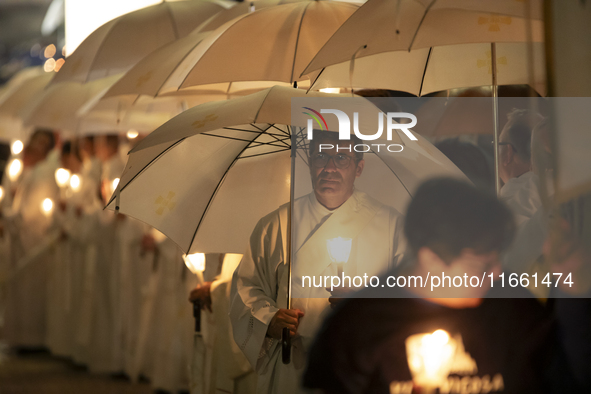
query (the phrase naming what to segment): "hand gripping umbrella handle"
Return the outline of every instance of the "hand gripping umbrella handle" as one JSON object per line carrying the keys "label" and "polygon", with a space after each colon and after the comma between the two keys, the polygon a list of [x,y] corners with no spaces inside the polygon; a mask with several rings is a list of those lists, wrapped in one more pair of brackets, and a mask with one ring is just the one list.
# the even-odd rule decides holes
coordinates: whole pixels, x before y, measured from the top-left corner
{"label": "hand gripping umbrella handle", "polygon": [[285,327],[282,332],[282,360],[283,364],[289,364],[291,359],[291,340],[289,328]]}
{"label": "hand gripping umbrella handle", "polygon": [[197,333],[201,331],[201,301],[199,300],[195,300],[197,301],[193,301],[193,315],[195,319],[195,332],[198,332]]}

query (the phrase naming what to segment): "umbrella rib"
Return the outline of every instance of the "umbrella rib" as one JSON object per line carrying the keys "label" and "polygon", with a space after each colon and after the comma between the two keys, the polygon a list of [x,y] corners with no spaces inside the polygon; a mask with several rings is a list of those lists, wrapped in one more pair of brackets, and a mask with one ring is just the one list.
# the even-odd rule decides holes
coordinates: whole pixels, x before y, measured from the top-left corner
{"label": "umbrella rib", "polygon": [[293,59],[292,68],[291,72],[290,83],[294,83],[294,78],[295,66],[298,48],[301,29],[306,12],[311,3],[308,3],[305,7],[299,22],[298,31],[296,37],[295,49]]}
{"label": "umbrella rib", "polygon": [[423,75],[421,81],[419,92],[418,96],[421,97],[422,91],[423,86],[426,74],[427,68],[428,68],[429,62],[433,47],[430,47],[429,50],[427,57],[427,59],[425,63],[425,67],[423,71]]}
{"label": "umbrella rib", "polygon": [[[121,188],[119,192],[120,193],[137,177],[142,173],[153,163],[166,153],[186,139],[186,137],[175,142],[160,153],[151,160],[135,175],[124,185]],[[114,194],[106,205],[104,209],[110,204],[111,204],[116,197]]]}
{"label": "umbrella rib", "polygon": [[165,6],[167,10],[167,12],[170,18],[172,27],[173,27],[173,31],[175,36],[175,39],[177,39],[181,38],[180,34],[179,34],[177,25],[168,2],[166,2],[160,3]]}
{"label": "umbrella rib", "polygon": [[[256,141],[255,142],[256,138],[252,140],[242,139],[234,137],[225,136],[221,135],[211,134],[205,132],[199,134],[202,135],[232,140],[246,142],[250,143],[252,148],[252,144],[258,144],[255,146],[264,145],[269,145],[274,146],[281,147],[285,146],[285,144],[279,145],[274,145],[275,141],[271,142],[266,142]],[[279,140],[278,140],[277,142],[283,142]]]}
{"label": "umbrella rib", "polygon": [[275,124],[270,124],[268,128],[264,130],[261,129],[254,124],[251,125],[256,128],[261,131],[261,132],[273,137],[274,138],[279,142],[283,143],[286,146],[291,146],[282,142],[286,140],[284,137],[283,139],[277,138],[278,134],[270,133],[268,132],[269,128],[274,128],[281,132],[281,133],[289,138],[291,138],[290,134],[289,134],[275,126]]}
{"label": "umbrella rib", "polygon": [[308,94],[314,85],[318,80],[324,71],[325,71],[326,67],[323,67],[319,74],[318,75],[310,85],[307,91],[306,90],[306,94]]}
{"label": "umbrella rib", "polygon": [[382,162],[392,173],[398,179],[400,183],[404,188],[412,199],[413,196],[412,195],[404,183],[396,173],[380,156],[376,154],[374,150],[372,148],[372,151]]}
{"label": "umbrella rib", "polygon": [[291,150],[290,149],[290,148],[288,149],[282,149],[271,152],[269,152],[257,154],[246,156],[242,156],[237,159],[242,159],[255,157],[260,156],[272,154],[282,152]]}
{"label": "umbrella rib", "polygon": [[412,47],[417,36],[421,26],[428,13],[430,9],[434,4],[437,0],[433,0],[427,7],[416,29],[408,49],[409,53],[411,51]]}
{"label": "umbrella rib", "polygon": [[220,179],[205,208],[204,212],[199,221],[196,227],[190,243],[187,249],[186,253],[189,253],[193,244],[198,230],[211,205],[212,202],[220,188],[226,176],[238,159],[245,151],[249,146],[247,143],[244,147],[236,156],[232,161]]}
{"label": "umbrella rib", "polygon": [[[173,71],[168,74],[168,77],[165,78],[158,89],[156,95],[153,96],[156,97],[160,94],[159,93],[166,83],[172,74],[178,69],[178,65],[174,67]],[[189,51],[187,51],[178,64],[182,63],[195,48],[196,46],[200,44],[202,40],[200,40],[196,43],[195,43]],[[180,85],[179,85],[176,90],[177,91],[181,90],[180,89]]]}
{"label": "umbrella rib", "polygon": [[[223,129],[228,130],[238,131],[245,132],[260,134],[260,133],[264,133],[269,129],[261,129],[257,127],[253,124],[252,126],[256,128],[257,128],[258,131],[244,129],[240,129],[228,127],[224,127]],[[272,133],[267,133],[270,134]]]}
{"label": "umbrella rib", "polygon": [[[84,79],[84,83],[87,83],[89,78],[90,72],[95,61],[98,56],[98,55],[103,48],[104,44],[106,40],[104,38],[99,45],[99,46],[93,57],[93,58],[90,64],[89,71]],[[109,34],[120,21],[123,16],[122,16],[118,18],[114,21],[114,23],[109,28],[109,32],[106,33]]]}

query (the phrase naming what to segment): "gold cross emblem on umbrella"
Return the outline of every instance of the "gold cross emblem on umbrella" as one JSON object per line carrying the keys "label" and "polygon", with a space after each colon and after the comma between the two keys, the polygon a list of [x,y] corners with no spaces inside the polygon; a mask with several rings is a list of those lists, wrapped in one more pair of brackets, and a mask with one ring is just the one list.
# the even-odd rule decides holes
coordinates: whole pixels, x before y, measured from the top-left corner
{"label": "gold cross emblem on umbrella", "polygon": [[[484,67],[488,67],[488,74],[492,74],[492,58],[491,51],[487,51],[486,54],[486,59],[477,59],[477,67],[480,68]],[[506,56],[502,56],[497,58],[496,62],[497,66],[503,65],[507,65],[507,58]]]}
{"label": "gold cross emblem on umbrella", "polygon": [[167,207],[171,212],[176,206],[176,202],[174,201],[175,193],[171,191],[169,191],[167,196],[166,198],[161,195],[160,195],[156,198],[155,202],[158,206],[159,207],[155,210],[158,215],[162,215],[166,209]]}
{"label": "gold cross emblem on umbrella", "polygon": [[489,17],[480,16],[478,19],[478,25],[488,24],[489,26],[488,31],[495,32],[501,30],[501,24],[510,25],[512,22],[512,18],[507,16],[494,15],[490,15]]}
{"label": "gold cross emblem on umbrella", "polygon": [[196,129],[202,128],[203,127],[209,122],[215,121],[218,117],[217,116],[213,114],[209,114],[203,118],[192,123],[192,126]]}

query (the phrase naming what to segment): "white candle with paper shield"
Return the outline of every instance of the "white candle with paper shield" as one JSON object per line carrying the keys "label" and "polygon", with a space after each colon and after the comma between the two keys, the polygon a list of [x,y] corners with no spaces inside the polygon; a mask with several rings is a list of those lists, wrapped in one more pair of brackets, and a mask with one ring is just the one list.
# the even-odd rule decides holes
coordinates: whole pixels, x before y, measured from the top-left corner
{"label": "white candle with paper shield", "polygon": [[338,276],[342,276],[345,262],[347,264],[351,251],[352,239],[348,238],[337,237],[329,240],[327,240],[327,248],[329,256],[332,262],[336,264],[337,268]]}
{"label": "white candle with paper shield", "polygon": [[192,254],[184,254],[183,257],[185,264],[190,271],[201,278],[202,274],[205,269],[205,253],[194,253]]}
{"label": "white candle with paper shield", "polygon": [[441,387],[446,381],[451,369],[457,346],[456,342],[446,331],[439,329],[430,334],[416,334],[407,338],[405,342],[409,368],[413,377],[413,383],[421,388],[421,393],[426,393],[435,392],[437,388]]}

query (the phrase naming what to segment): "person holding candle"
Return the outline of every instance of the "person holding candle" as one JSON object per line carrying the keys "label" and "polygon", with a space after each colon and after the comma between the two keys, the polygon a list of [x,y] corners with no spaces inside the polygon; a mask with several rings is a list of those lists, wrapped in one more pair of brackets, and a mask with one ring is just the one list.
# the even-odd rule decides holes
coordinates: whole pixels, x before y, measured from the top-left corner
{"label": "person holding candle", "polygon": [[[377,275],[401,262],[405,245],[402,239],[402,216],[395,210],[378,202],[367,194],[355,189],[355,179],[362,175],[364,167],[363,154],[354,152],[350,147],[359,142],[353,135],[351,141],[339,141],[337,133],[316,131],[309,147],[309,163],[313,192],[293,201],[291,244],[292,255],[291,282],[294,296],[291,308],[287,308],[288,267],[287,262],[288,204],[262,218],[253,231],[248,249],[233,276],[230,315],[235,341],[259,375],[257,392],[290,394],[301,391],[300,378],[304,368],[307,350],[323,318],[330,310],[329,298],[332,294],[323,287],[303,287],[302,280],[303,275],[337,275],[338,264],[345,264],[344,273]],[[350,254],[339,261],[333,260],[326,241],[340,238],[349,243]],[[282,362],[281,339],[284,328],[289,329],[292,339],[291,361],[288,365]],[[320,151],[320,144],[333,144],[333,149]]]}
{"label": "person holding candle", "polygon": [[[409,259],[383,277],[383,284],[390,277],[464,276],[485,276],[482,286],[461,286],[434,291],[428,286],[369,288],[360,292],[357,297],[344,301],[324,323],[309,354],[309,364],[304,377],[304,386],[328,393],[425,393],[437,390],[441,393],[541,393],[584,392],[570,370],[571,363],[577,357],[567,356],[561,343],[563,338],[569,338],[572,344],[572,335],[559,334],[548,312],[524,287],[502,287],[498,281],[491,285],[490,275],[497,278],[501,271],[500,255],[509,247],[515,233],[514,219],[509,209],[493,196],[461,181],[442,178],[428,181],[419,187],[406,213],[405,232],[411,253]],[[589,320],[589,301],[581,306],[588,309],[582,316]],[[589,350],[589,341],[584,338],[578,344]]]}

